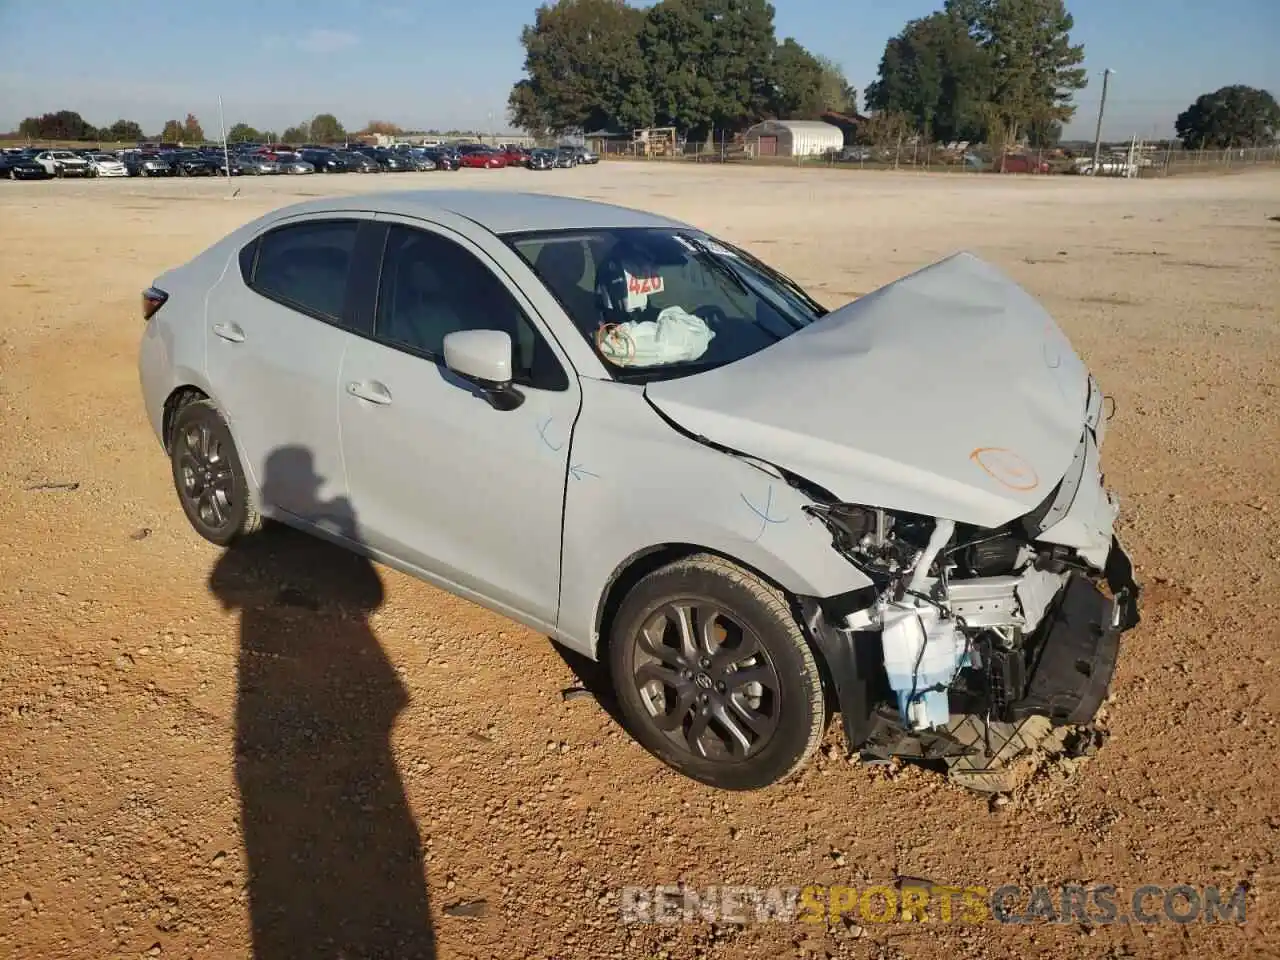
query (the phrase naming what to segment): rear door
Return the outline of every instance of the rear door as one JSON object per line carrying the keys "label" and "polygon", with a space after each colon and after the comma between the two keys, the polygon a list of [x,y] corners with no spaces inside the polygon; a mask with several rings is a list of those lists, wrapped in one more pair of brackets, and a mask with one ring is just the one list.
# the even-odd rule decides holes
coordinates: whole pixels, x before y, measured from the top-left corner
{"label": "rear door", "polygon": [[[494,258],[506,253],[512,270],[522,266],[510,250],[486,250],[483,241],[434,223],[388,222],[379,285],[368,307],[375,326],[371,339],[352,341],[343,358],[339,418],[352,502],[367,543],[456,591],[474,596],[549,631],[554,626],[558,604],[562,518],[572,429],[579,409],[580,390],[572,369],[520,290]],[[446,333],[466,329],[500,329],[512,335],[516,384],[524,403],[512,410],[496,410],[468,383],[444,368],[442,343]]]}
{"label": "rear door", "polygon": [[348,507],[339,500],[347,494],[338,434],[338,377],[343,351],[352,337],[349,293],[357,263],[357,239],[363,229],[376,229],[371,221],[343,214],[294,219],[261,235],[241,252],[238,271],[233,265],[210,293],[206,314],[207,370],[217,403],[226,414],[245,465],[256,481],[266,506],[343,535],[351,534]]}

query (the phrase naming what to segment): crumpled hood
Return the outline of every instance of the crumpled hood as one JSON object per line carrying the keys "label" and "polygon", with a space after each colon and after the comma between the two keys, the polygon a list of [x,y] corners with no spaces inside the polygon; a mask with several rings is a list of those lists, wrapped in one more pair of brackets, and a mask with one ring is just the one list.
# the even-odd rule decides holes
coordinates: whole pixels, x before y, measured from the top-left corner
{"label": "crumpled hood", "polygon": [[1044,500],[1066,471],[1082,436],[1089,391],[1088,372],[1053,319],[1028,293],[994,267],[969,253],[959,253],[889,284],[750,357],[705,373],[648,384],[645,392],[652,405],[683,429],[717,444],[775,464],[829,490],[844,501],[995,527],[1026,513]]}

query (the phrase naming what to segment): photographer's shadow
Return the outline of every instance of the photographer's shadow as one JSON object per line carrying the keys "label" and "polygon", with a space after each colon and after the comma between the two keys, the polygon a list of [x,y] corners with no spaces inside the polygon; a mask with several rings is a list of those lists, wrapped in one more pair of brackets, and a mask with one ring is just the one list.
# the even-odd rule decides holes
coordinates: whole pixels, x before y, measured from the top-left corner
{"label": "photographer's shadow", "polygon": [[[392,754],[390,735],[396,717],[408,702],[407,692],[371,630],[368,617],[383,601],[383,585],[371,562],[346,550],[276,524],[238,541],[225,551],[210,576],[210,586],[225,608],[241,610],[236,729],[235,773],[240,793],[254,956],[263,960],[384,957],[409,959],[435,956],[420,837]],[[317,502],[320,484],[310,452],[291,446],[273,451],[267,462],[263,493],[271,500],[274,486],[287,485],[293,503],[299,490],[311,490],[312,508],[352,539],[358,538],[357,521],[346,498]]]}

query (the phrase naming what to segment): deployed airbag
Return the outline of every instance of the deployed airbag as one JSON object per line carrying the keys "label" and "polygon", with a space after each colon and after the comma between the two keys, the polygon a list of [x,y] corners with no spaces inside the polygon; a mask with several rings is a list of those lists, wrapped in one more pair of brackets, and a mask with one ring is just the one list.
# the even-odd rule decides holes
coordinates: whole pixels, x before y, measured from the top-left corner
{"label": "deployed airbag", "polygon": [[696,360],[704,354],[715,334],[704,320],[678,306],[672,306],[662,310],[654,321],[626,322],[603,327],[598,337],[599,346],[604,356],[616,365],[647,367]]}

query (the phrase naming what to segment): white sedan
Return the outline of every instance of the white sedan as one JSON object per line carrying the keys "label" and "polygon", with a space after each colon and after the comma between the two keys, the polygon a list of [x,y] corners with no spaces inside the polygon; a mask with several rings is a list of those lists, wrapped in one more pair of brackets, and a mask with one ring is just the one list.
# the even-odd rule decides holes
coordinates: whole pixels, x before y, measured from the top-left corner
{"label": "white sedan", "polygon": [[652,214],[578,199],[472,190],[380,193],[299,203],[248,223],[144,291],[139,365],[146,412],[167,456],[180,505],[197,534],[228,549],[219,567],[253,556],[261,517],[271,517],[491,607],[608,666],[626,725],[655,756],[695,779],[729,789],[758,788],[793,773],[818,747],[829,712],[840,710],[848,747],[869,761],[899,756],[953,761],[971,752],[953,731],[1038,717],[1052,725],[1089,725],[1106,696],[1122,633],[1137,623],[1137,583],[1113,528],[1119,505],[1102,484],[1103,394],[1056,324],[1028,293],[976,256],[958,253],[833,311],[755,257],[693,226]]}
{"label": "white sedan", "polygon": [[128,177],[128,170],[124,163],[112,154],[98,153],[89,155],[88,160],[91,171],[91,175],[97,177]]}
{"label": "white sedan", "polygon": [[89,162],[79,155],[67,150],[50,150],[38,154],[33,158],[44,167],[49,174],[55,177],[76,176],[92,176],[92,171]]}

